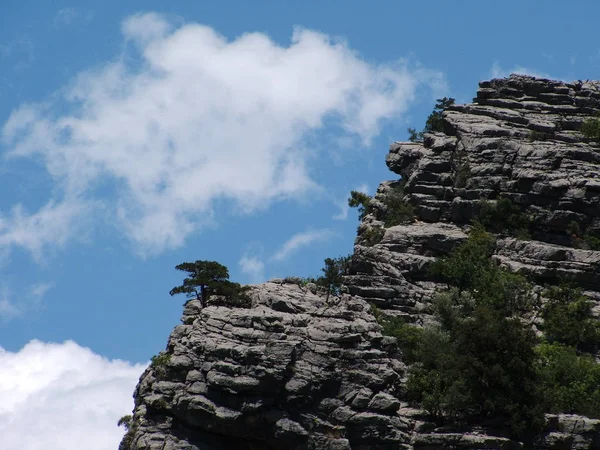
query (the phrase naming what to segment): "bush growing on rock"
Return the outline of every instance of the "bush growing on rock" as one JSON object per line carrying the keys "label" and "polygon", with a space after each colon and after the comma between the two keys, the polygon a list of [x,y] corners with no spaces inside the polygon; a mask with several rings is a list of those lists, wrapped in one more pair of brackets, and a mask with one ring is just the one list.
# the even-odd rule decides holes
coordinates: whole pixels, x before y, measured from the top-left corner
{"label": "bush growing on rock", "polygon": [[467,240],[448,257],[438,259],[431,270],[451,286],[449,290],[437,296],[434,301],[435,315],[439,325],[425,330],[416,353],[417,363],[409,374],[408,392],[439,420],[465,421],[486,420],[508,428],[516,436],[521,436],[527,431],[538,430],[544,419],[536,398],[535,346],[537,341],[532,329],[522,318],[533,311],[537,298],[524,278],[501,268],[490,258],[494,244],[493,237],[480,226],[475,226]]}
{"label": "bush growing on rock", "polygon": [[122,426],[124,427],[126,431],[129,431],[131,425],[132,419],[132,415],[123,415],[119,420],[117,424],[119,427]]}
{"label": "bush growing on rock", "polygon": [[369,246],[373,246],[379,243],[383,238],[385,234],[385,230],[381,227],[374,227],[370,226],[365,229],[359,235],[359,241],[362,245]]}
{"label": "bush growing on rock", "polygon": [[383,198],[383,202],[386,206],[385,219],[384,223],[386,228],[387,227],[409,223],[414,220],[415,215],[413,206],[404,201],[404,193],[402,187],[393,187]]}
{"label": "bush growing on rock", "polygon": [[545,411],[552,413],[573,413],[582,414],[592,418],[600,418],[600,366],[591,355],[579,355],[575,348],[556,343],[544,343],[537,347],[539,380],[541,392],[540,398],[544,404]]}
{"label": "bush growing on rock", "polygon": [[600,118],[596,117],[594,118],[590,118],[584,121],[581,130],[582,134],[587,138],[596,142],[600,142]]}
{"label": "bush growing on rock", "polygon": [[545,295],[548,299],[541,311],[541,316],[544,320],[543,329],[546,339],[551,343],[558,343],[573,347],[580,351],[587,352],[596,352],[600,344],[600,322],[592,314],[592,303],[581,293],[581,289],[566,285],[552,287],[546,290]]}
{"label": "bush growing on rock", "polygon": [[359,221],[363,220],[365,216],[371,212],[371,208],[370,203],[372,198],[368,195],[364,193],[356,191],[351,191],[351,195],[347,202],[350,207],[357,207],[359,214]]}
{"label": "bush growing on rock", "polygon": [[325,289],[328,301],[330,294],[339,295],[343,280],[343,276],[347,273],[351,258],[351,256],[345,256],[347,257],[329,258],[324,259],[324,267],[320,270],[324,273],[314,281],[319,286]]}
{"label": "bush growing on rock", "polygon": [[522,208],[511,200],[507,198],[500,198],[494,202],[483,201],[480,205],[480,210],[478,220],[487,230],[496,233],[504,233],[522,239],[528,239],[530,236],[530,229],[532,224],[532,220]]}
{"label": "bush growing on rock", "polygon": [[222,265],[215,261],[206,261],[198,260],[192,263],[190,262],[185,262],[176,266],[175,269],[187,272],[189,276],[185,278],[182,285],[175,287],[169,292],[171,296],[177,294],[184,293],[189,298],[195,298],[200,301],[202,306],[206,306],[209,297],[215,296],[215,302],[223,305],[243,307],[249,306],[250,301],[246,293],[249,287],[242,287],[239,283],[235,283],[228,280],[229,274],[227,267]]}
{"label": "bush growing on rock", "polygon": [[374,305],[371,305],[371,310],[378,323],[381,325],[383,335],[396,338],[397,344],[402,352],[403,360],[406,364],[411,364],[417,361],[417,350],[422,339],[423,330],[421,327],[407,323],[402,317],[394,316],[388,316],[382,313],[381,310]]}
{"label": "bush growing on rock", "polygon": [[411,142],[421,141],[424,137],[424,133],[439,132],[443,132],[443,121],[442,114],[444,110],[455,103],[455,99],[444,97],[437,100],[432,113],[428,117],[424,128],[421,132],[417,132],[415,128],[408,128],[409,138]]}
{"label": "bush growing on rock", "polygon": [[[500,267],[493,259],[494,238],[479,224],[473,227],[467,240],[446,257],[438,259],[431,267],[432,275],[448,284],[448,289],[438,294],[433,302],[437,325],[424,328],[414,345],[407,386],[408,395],[441,423],[483,423],[506,427],[515,438],[527,439],[542,428],[544,412],[585,414],[591,417],[600,417],[600,367],[592,356],[583,352],[596,352],[600,344],[600,324],[592,315],[591,304],[579,289],[567,286],[551,287],[544,292],[545,304],[541,306],[541,298],[525,278]],[[541,327],[544,335],[537,337],[532,325],[538,313],[544,321]]]}

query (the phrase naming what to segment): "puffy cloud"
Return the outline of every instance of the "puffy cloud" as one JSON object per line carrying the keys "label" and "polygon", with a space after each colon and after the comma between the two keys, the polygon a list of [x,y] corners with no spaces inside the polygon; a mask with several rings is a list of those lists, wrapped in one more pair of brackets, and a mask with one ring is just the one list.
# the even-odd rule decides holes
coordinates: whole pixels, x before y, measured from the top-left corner
{"label": "puffy cloud", "polygon": [[125,361],[115,360],[110,361],[71,341],[60,344],[42,342],[34,340],[17,352],[8,352],[0,347],[0,434],[2,438],[2,448],[9,449],[32,450],[58,449],[65,450],[104,450],[117,448],[124,431],[116,425],[119,418],[126,414],[130,414],[133,407],[132,394],[139,377],[146,365],[133,365]]}
{"label": "puffy cloud", "polygon": [[[297,198],[317,188],[309,163],[321,149],[306,146],[306,142],[327,125],[328,137],[334,129],[340,140],[353,137],[367,146],[387,119],[398,120],[414,99],[416,91],[421,86],[438,88],[444,82],[441,74],[401,61],[377,65],[365,61],[344,42],[311,30],[295,28],[289,46],[280,45],[262,33],[248,33],[229,41],[210,27],[192,23],[175,27],[159,14],[149,13],[128,17],[121,26],[130,54],[80,74],[44,104],[25,104],[13,112],[3,127],[3,140],[13,158],[39,158],[66,199],[102,199],[114,224],[131,239],[141,254],[153,253],[183,245],[186,237],[212,221],[214,199],[226,198],[236,211],[248,212],[267,207],[272,201]],[[21,240],[15,238],[16,222],[0,231],[0,245],[13,242],[36,252],[47,239],[30,236]],[[78,223],[68,212],[76,212],[67,200],[51,199],[43,213],[48,216],[58,210],[62,226]],[[18,218],[25,222],[43,211]],[[60,236],[68,239],[74,232],[61,231]]]}
{"label": "puffy cloud", "polygon": [[329,229],[321,229],[319,230],[311,230],[304,232],[297,233],[287,240],[275,254],[270,258],[275,261],[282,261],[288,258],[292,254],[300,249],[309,245],[315,242],[323,241],[331,238],[335,236],[334,231]]}

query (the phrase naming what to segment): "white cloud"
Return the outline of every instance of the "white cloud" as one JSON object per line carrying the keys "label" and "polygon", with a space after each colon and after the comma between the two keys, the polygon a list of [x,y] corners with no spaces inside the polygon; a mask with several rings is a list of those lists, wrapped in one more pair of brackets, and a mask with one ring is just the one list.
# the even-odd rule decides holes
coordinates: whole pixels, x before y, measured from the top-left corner
{"label": "white cloud", "polygon": [[0,257],[6,258],[11,247],[19,247],[28,250],[37,262],[43,263],[44,256],[47,252],[64,246],[73,233],[80,231],[84,233],[84,223],[81,219],[85,212],[89,210],[91,206],[75,200],[65,200],[58,202],[52,200],[34,213],[30,214],[25,211],[22,204],[18,204],[13,207],[9,215],[0,215]]}
{"label": "white cloud", "polygon": [[45,283],[38,283],[32,286],[27,290],[22,290],[16,295],[9,285],[4,283],[0,287],[0,319],[6,321],[25,314],[40,307],[47,291],[54,287],[54,283]]}
{"label": "white cloud", "polygon": [[275,254],[270,258],[275,261],[282,261],[288,258],[293,253],[303,247],[305,247],[315,242],[323,241],[331,238],[335,236],[335,231],[328,229],[321,229],[319,230],[311,230],[294,234],[291,238],[287,240]]}
{"label": "white cloud", "polygon": [[132,394],[139,377],[146,365],[133,365],[125,361],[115,360],[110,361],[71,341],[60,344],[42,342],[34,340],[17,352],[9,352],[0,348],[0,429],[3,449],[38,450],[48,449],[77,450],[84,448],[90,450],[116,449],[125,431],[115,425],[121,416],[131,413],[133,407]]}
{"label": "white cloud", "polygon": [[[214,199],[225,198],[233,201],[234,209],[248,212],[267,207],[272,201],[301,197],[317,187],[307,163],[319,150],[306,147],[306,139],[322,129],[326,120],[341,138],[350,136],[367,144],[379,133],[383,120],[399,118],[407,109],[419,87],[439,88],[443,75],[401,61],[379,65],[366,63],[346,43],[311,30],[296,28],[289,46],[278,45],[262,33],[246,33],[231,42],[208,27],[192,23],[175,28],[159,14],[134,15],[123,22],[122,30],[134,57],[120,57],[96,70],[81,73],[72,84],[60,90],[47,104],[25,105],[14,111],[4,126],[3,139],[13,157],[39,158],[66,198],[97,199],[100,195],[98,185],[110,186],[114,198],[106,199],[106,188],[101,194],[118,228],[130,238],[140,253],[155,253],[182,245],[188,235],[205,226],[211,215]],[[58,200],[49,201],[50,210],[65,208]],[[31,250],[40,248],[35,238],[25,240]]]}
{"label": "white cloud", "polygon": [[244,255],[239,261],[239,265],[241,269],[242,273],[248,275],[252,283],[260,283],[265,281],[264,268],[264,263],[258,256],[254,256]]}
{"label": "white cloud", "polygon": [[[347,220],[349,211],[350,208],[348,204],[348,198],[350,195],[348,194],[344,199],[335,203],[340,209],[340,211],[332,217],[335,220]],[[368,194],[368,186],[364,183],[357,187],[352,190]]]}
{"label": "white cloud", "polygon": [[47,291],[54,287],[54,283],[49,283],[45,282],[47,283],[39,283],[35,285],[31,288],[31,292],[33,296],[40,298],[44,296]]}
{"label": "white cloud", "polygon": [[492,78],[504,78],[509,77],[512,73],[517,74],[535,76],[533,77],[552,79],[556,80],[561,79],[552,76],[544,72],[533,69],[528,68],[518,65],[509,70],[507,70],[501,67],[498,61],[495,61],[489,73]]}

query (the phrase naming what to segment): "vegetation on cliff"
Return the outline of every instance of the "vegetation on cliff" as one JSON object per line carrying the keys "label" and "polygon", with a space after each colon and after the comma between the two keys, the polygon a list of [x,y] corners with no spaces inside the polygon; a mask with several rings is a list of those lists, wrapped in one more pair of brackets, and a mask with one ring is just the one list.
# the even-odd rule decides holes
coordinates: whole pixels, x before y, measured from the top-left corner
{"label": "vegetation on cliff", "polygon": [[444,97],[437,100],[432,113],[428,117],[424,129],[418,133],[415,128],[408,128],[409,138],[411,142],[422,141],[425,133],[438,132],[443,132],[443,123],[442,114],[444,110],[455,103],[455,99]]}
{"label": "vegetation on cliff", "polygon": [[[578,289],[566,286],[548,288],[541,296],[525,277],[500,267],[492,258],[495,239],[480,223],[473,227],[468,239],[448,256],[437,260],[431,267],[431,275],[449,286],[433,300],[437,325],[414,331],[415,326],[375,313],[385,334],[397,337],[406,362],[411,364],[407,388],[409,397],[428,411],[438,423],[480,423],[507,428],[513,436],[523,439],[540,430],[544,423],[543,412],[561,412],[582,414],[600,418],[600,368],[588,352],[597,350],[600,339],[598,320],[592,317],[591,305]],[[539,315],[544,319],[541,336],[536,335],[534,326]]]}
{"label": "vegetation on cliff", "polygon": [[600,142],[600,118],[596,117],[597,118],[591,118],[587,120],[583,123],[581,131],[585,137],[593,141]]}
{"label": "vegetation on cliff", "polygon": [[182,293],[186,294],[189,299],[194,297],[200,301],[202,306],[206,306],[210,296],[216,296],[220,298],[214,300],[216,303],[220,301],[233,306],[249,306],[249,300],[246,294],[248,287],[242,287],[240,284],[229,281],[229,273],[227,268],[215,261],[206,261],[198,260],[192,263],[190,262],[185,262],[176,266],[177,270],[188,272],[188,277],[185,278],[182,285],[174,287],[169,293],[171,296]]}

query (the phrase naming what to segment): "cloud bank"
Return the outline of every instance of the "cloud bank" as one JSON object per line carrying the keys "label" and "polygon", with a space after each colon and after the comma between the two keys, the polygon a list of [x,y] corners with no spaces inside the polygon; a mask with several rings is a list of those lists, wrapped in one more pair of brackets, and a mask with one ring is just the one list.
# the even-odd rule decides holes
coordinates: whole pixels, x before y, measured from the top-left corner
{"label": "cloud bank", "polygon": [[[310,164],[321,150],[309,147],[306,140],[327,127],[327,132],[369,144],[387,119],[398,120],[415,98],[418,87],[441,88],[443,75],[400,61],[377,65],[365,61],[344,42],[314,31],[296,27],[288,46],[278,44],[262,33],[248,33],[229,41],[210,27],[194,23],[175,27],[159,14],[149,13],[128,17],[121,26],[127,54],[81,74],[44,103],[20,105],[3,125],[2,138],[11,158],[34,158],[51,174],[57,193],[38,211],[27,214],[22,206],[16,205],[12,213],[0,217],[0,247],[22,246],[35,254],[74,235],[81,216],[93,213],[85,205],[104,205],[104,218],[128,237],[140,254],[150,254],[181,246],[189,235],[213,220],[214,200],[226,199],[234,212],[248,212],[267,207],[273,201],[298,198],[317,188]],[[41,223],[40,235],[17,234],[20,224]]]}
{"label": "cloud bank", "polygon": [[130,414],[133,407],[132,393],[145,365],[132,365],[128,362],[116,360],[110,361],[71,341],[60,344],[42,342],[34,340],[15,353],[6,351],[0,347],[0,431],[2,449],[37,450],[55,449],[66,450],[99,450],[116,449],[124,433],[116,424],[119,418],[126,414]]}

